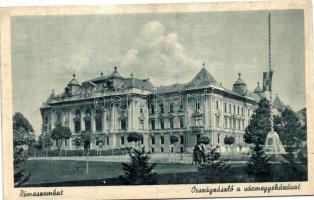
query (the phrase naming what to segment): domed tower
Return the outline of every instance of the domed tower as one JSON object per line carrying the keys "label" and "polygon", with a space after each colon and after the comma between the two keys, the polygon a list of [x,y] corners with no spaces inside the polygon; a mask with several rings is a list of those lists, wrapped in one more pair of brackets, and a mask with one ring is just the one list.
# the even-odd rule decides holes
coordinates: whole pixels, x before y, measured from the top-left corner
{"label": "domed tower", "polygon": [[257,83],[257,87],[254,89],[254,93],[258,95],[262,98],[265,98],[265,96],[266,98],[265,93],[261,87],[260,86],[258,81]]}
{"label": "domed tower", "polygon": [[245,82],[243,81],[241,77],[241,73],[238,74],[239,76],[237,80],[233,85],[233,87],[232,91],[233,91],[239,94],[245,96],[243,95],[247,95],[246,94],[248,90],[247,91],[247,86]]}
{"label": "domed tower", "polygon": [[74,73],[73,76],[73,77],[71,81],[70,81],[65,89],[65,92],[70,95],[72,95],[76,93],[78,90],[79,92],[80,87],[81,87],[79,82],[76,80],[75,75]]}

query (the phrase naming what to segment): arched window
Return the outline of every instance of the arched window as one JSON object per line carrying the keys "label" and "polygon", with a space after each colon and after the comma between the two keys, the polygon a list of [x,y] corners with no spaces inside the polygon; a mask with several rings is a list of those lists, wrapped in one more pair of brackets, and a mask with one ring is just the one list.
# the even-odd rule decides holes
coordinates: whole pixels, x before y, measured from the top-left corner
{"label": "arched window", "polygon": [[101,111],[97,110],[96,112],[95,121],[96,131],[102,131],[103,124],[102,123],[102,116],[103,116]]}
{"label": "arched window", "polygon": [[74,129],[75,133],[77,133],[81,131],[81,113],[79,110],[75,112],[74,123],[74,127],[75,125]]}
{"label": "arched window", "polygon": [[90,131],[91,129],[91,115],[90,110],[87,110],[85,114],[84,120],[85,122],[85,131]]}

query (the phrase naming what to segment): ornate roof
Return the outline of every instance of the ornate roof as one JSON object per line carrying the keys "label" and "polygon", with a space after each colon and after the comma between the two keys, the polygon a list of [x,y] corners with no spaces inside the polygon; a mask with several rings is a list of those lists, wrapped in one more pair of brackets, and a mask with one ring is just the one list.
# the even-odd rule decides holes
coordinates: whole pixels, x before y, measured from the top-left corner
{"label": "ornate roof", "polygon": [[118,67],[114,66],[114,72],[108,77],[111,78],[121,78],[121,75],[118,73],[117,68]]}
{"label": "ornate roof", "polygon": [[75,74],[73,74],[73,78],[72,79],[69,83],[68,85],[78,85],[79,87],[80,83],[75,79]]}
{"label": "ornate roof", "polygon": [[246,84],[242,79],[241,77],[241,73],[238,74],[239,76],[237,80],[233,85],[233,89],[232,90],[237,93],[242,95],[246,95],[246,94],[248,91]]}

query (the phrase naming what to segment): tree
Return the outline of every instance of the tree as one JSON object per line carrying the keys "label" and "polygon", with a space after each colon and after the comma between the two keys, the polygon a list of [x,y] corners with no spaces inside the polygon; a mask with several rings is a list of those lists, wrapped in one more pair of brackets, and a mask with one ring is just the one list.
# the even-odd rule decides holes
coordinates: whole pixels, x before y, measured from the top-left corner
{"label": "tree", "polygon": [[262,180],[266,178],[270,175],[271,171],[271,169],[270,158],[266,155],[262,146],[262,145],[257,144],[254,148],[252,154],[252,155],[247,165],[247,170],[248,174],[254,175],[257,179]]}
{"label": "tree", "polygon": [[89,152],[91,140],[92,139],[91,132],[89,131],[82,131],[81,135],[81,139],[82,139],[84,145],[84,149],[87,153],[86,156],[87,154],[86,170],[87,175],[89,172]]}
{"label": "tree", "polygon": [[200,138],[200,142],[206,145],[210,143],[210,138],[207,136],[203,136]]}
{"label": "tree", "polygon": [[16,130],[20,129],[20,128],[24,129],[27,133],[31,133],[34,132],[33,128],[32,126],[26,118],[19,112],[17,112],[13,117],[13,129]]}
{"label": "tree", "polygon": [[81,139],[83,143],[84,147],[85,150],[89,150],[90,149],[90,145],[92,137],[91,132],[89,131],[82,131],[81,134]]}
{"label": "tree", "polygon": [[150,153],[145,153],[144,147],[141,149],[130,149],[129,151],[129,155],[131,160],[130,164],[126,163],[122,163],[123,168],[125,175],[119,177],[123,182],[124,183],[128,185],[141,185],[146,184],[144,185],[155,184],[156,182],[156,174],[152,172],[154,168],[156,164],[157,163],[149,164],[149,160],[151,159]]}
{"label": "tree", "polygon": [[307,165],[307,161],[306,152],[306,148],[303,148],[304,144],[306,141],[306,115],[304,116],[305,120],[303,126],[297,114],[290,108],[286,107],[284,111],[282,112],[280,116],[276,116],[275,121],[275,129],[279,136],[283,144],[285,145],[287,154],[282,155],[284,159],[283,164],[292,172],[290,173],[296,177],[300,177],[304,175],[306,171]]}
{"label": "tree", "polygon": [[244,138],[246,143],[254,144],[253,153],[252,151],[251,157],[247,165],[247,172],[252,175],[253,175],[257,178],[263,178],[270,174],[271,167],[270,160],[265,153],[263,147],[265,143],[266,137],[268,133],[271,129],[270,112],[270,105],[267,99],[263,97],[258,104],[258,107],[253,114],[251,118],[250,122],[248,126],[245,130]]}
{"label": "tree", "polygon": [[135,132],[131,132],[133,133],[129,133],[127,137],[128,142],[134,142],[136,144],[140,141],[144,140],[143,139],[143,135],[141,133]]}
{"label": "tree", "polygon": [[304,126],[302,127],[299,119],[297,115],[294,111],[287,107],[286,107],[284,111],[282,112],[280,116],[276,116],[274,119],[275,129],[279,136],[282,142],[287,148],[288,151],[293,149],[291,148],[299,148],[303,145],[302,144],[306,139],[306,127],[304,132]]}
{"label": "tree", "polygon": [[218,150],[218,147],[214,147],[206,154],[206,158],[204,163],[199,165],[198,168],[199,173],[207,180],[205,181],[211,181],[215,182],[220,180],[217,180],[221,177],[223,177],[224,173],[229,169],[231,165],[229,164],[227,160],[220,160],[220,154]]}
{"label": "tree", "polygon": [[37,149],[44,149],[46,152],[46,157],[48,157],[48,148],[49,150],[52,145],[53,147],[53,142],[50,136],[48,135],[42,135],[42,133],[39,137],[38,142]]}
{"label": "tree", "polygon": [[69,139],[71,136],[71,132],[69,127],[63,126],[62,125],[58,123],[56,127],[53,130],[52,128],[51,134],[51,138],[56,141],[56,144],[61,154],[61,147],[64,139]]}
{"label": "tree", "polygon": [[34,145],[35,141],[34,131],[31,125],[27,119],[20,113],[18,111],[13,117],[13,136],[14,158],[14,185],[16,186],[20,186],[24,183],[28,181],[30,177],[30,173],[25,170],[23,165],[25,162],[27,158],[24,152],[24,150],[23,145],[27,145],[28,147]]}
{"label": "tree", "polygon": [[246,143],[258,145],[264,145],[268,131],[269,133],[271,129],[270,124],[270,106],[269,102],[266,98],[262,98],[258,104],[258,107],[252,115],[251,119],[249,124],[245,130],[244,139]]}
{"label": "tree", "polygon": [[226,136],[224,139],[224,143],[229,146],[231,146],[233,143],[234,145],[235,139],[233,136]]}
{"label": "tree", "polygon": [[20,187],[21,185],[29,180],[31,174],[24,169],[23,165],[27,158],[23,152],[24,151],[22,147],[14,147],[14,186]]}

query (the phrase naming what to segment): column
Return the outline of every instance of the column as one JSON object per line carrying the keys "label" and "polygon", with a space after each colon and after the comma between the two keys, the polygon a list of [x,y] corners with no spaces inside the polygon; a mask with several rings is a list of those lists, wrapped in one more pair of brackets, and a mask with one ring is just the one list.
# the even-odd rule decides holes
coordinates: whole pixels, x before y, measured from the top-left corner
{"label": "column", "polygon": [[103,110],[102,113],[103,113],[102,116],[102,121],[103,125],[102,128],[102,132],[106,133],[107,131],[106,132],[107,126],[106,121],[107,113],[108,111]]}
{"label": "column", "polygon": [[68,114],[69,118],[68,116],[69,123],[69,127],[71,132],[74,132],[74,128],[73,123],[74,125],[73,118],[73,114],[71,108],[68,112]]}
{"label": "column", "polygon": [[81,111],[81,131],[85,130],[85,123],[84,119],[85,115],[83,111]]}
{"label": "column", "polygon": [[55,128],[55,112],[53,109],[51,112],[51,129]]}
{"label": "column", "polygon": [[95,109],[91,109],[91,132],[94,133],[95,131],[95,116],[96,114]]}

